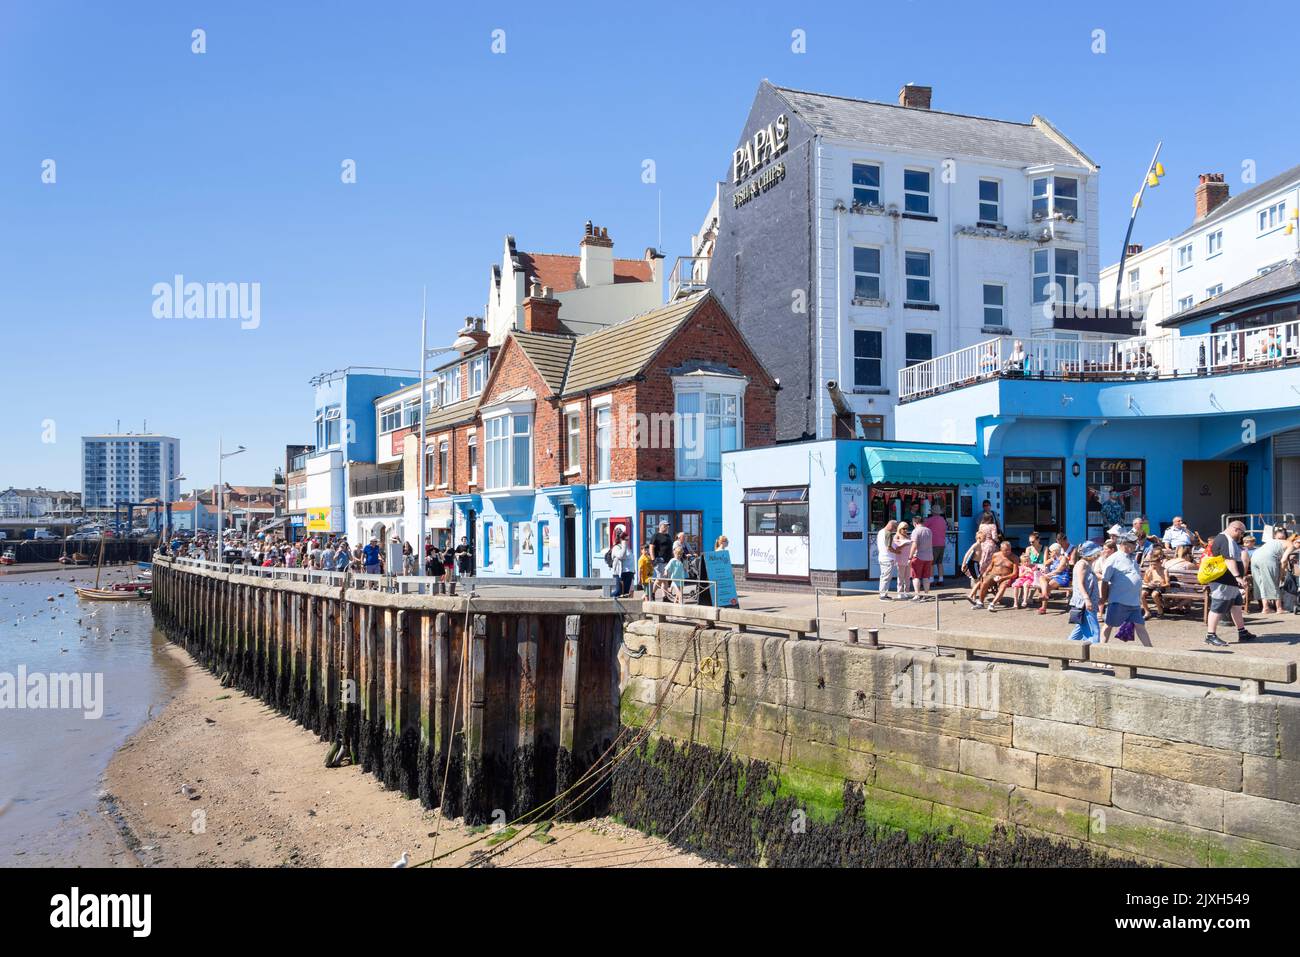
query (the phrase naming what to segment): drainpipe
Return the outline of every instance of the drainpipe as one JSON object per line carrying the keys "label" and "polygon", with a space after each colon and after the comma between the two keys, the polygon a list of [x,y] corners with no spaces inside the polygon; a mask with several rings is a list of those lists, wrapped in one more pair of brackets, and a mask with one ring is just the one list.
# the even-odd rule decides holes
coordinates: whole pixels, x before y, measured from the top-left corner
{"label": "drainpipe", "polygon": [[[953,185],[952,176],[946,184],[946,197],[947,249],[948,293],[947,311],[948,315],[948,341],[946,350],[936,353],[940,355],[957,350],[958,291],[959,285],[956,280],[957,266],[957,256],[953,225]],[[945,164],[951,162],[955,165],[955,160],[950,157],[945,160]]]}

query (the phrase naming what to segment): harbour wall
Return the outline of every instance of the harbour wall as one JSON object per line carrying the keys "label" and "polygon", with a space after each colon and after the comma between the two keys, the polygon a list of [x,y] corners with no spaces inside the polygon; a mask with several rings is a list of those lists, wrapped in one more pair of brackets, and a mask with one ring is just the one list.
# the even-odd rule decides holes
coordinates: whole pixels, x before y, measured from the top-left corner
{"label": "harbour wall", "polygon": [[[1300,700],[1165,680],[1129,679],[1008,662],[962,661],[924,651],[770,636],[641,620],[627,626],[626,644],[646,652],[625,662],[621,706],[622,724],[652,730],[634,772],[616,774],[613,810],[630,823],[672,835],[685,846],[741,863],[828,862],[942,863],[948,858],[932,836],[946,833],[973,853],[950,854],[951,863],[1092,863],[1116,858],[1180,866],[1300,866]],[[655,797],[712,776],[729,783],[701,802]],[[910,835],[914,847],[880,840],[889,833]],[[758,824],[741,827],[745,815]]]}
{"label": "harbour wall", "polygon": [[609,787],[577,789],[582,801],[563,799],[570,787],[606,756],[618,733],[618,654],[623,632],[623,613],[613,601],[596,598],[524,600],[399,594],[283,580],[183,566],[158,558],[153,565],[153,613],[166,635],[229,685],[259,698],[333,744],[330,761],[345,755],[392,789],[475,824],[515,819],[561,796],[547,817],[584,816],[603,813]]}

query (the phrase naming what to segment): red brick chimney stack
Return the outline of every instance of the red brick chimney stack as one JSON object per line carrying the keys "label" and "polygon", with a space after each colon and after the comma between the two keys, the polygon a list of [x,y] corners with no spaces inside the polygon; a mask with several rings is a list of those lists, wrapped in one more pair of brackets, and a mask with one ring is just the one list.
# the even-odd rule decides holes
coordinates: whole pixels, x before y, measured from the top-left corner
{"label": "red brick chimney stack", "polygon": [[1224,182],[1224,173],[1204,173],[1199,175],[1199,180],[1195,195],[1196,201],[1196,222],[1204,219],[1229,198],[1229,186]]}
{"label": "red brick chimney stack", "polygon": [[929,110],[931,106],[932,86],[921,86],[909,83],[899,90],[899,105],[904,107]]}
{"label": "red brick chimney stack", "polygon": [[532,332],[563,333],[558,317],[561,303],[554,298],[551,287],[543,287],[534,279],[530,288],[530,295],[523,301],[523,329]]}

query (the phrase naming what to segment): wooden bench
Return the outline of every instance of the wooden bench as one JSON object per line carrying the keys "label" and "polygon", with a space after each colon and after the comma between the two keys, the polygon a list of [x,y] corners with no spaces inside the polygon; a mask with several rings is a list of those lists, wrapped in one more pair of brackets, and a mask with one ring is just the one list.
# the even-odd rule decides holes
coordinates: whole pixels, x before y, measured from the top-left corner
{"label": "wooden bench", "polygon": [[1116,678],[1129,679],[1134,678],[1138,669],[1240,679],[1242,691],[1263,693],[1265,681],[1279,683],[1293,683],[1296,679],[1296,662],[1279,659],[1246,657],[1239,654],[1207,654],[1202,652],[1166,651],[1140,646],[1135,646],[1112,643],[1089,645],[1088,660],[1112,665]]}
{"label": "wooden bench", "polygon": [[1201,608],[1203,621],[1208,621],[1209,606],[1208,587],[1199,583],[1197,568],[1181,570],[1166,571],[1172,588],[1164,592],[1163,603],[1169,612],[1171,601],[1186,606],[1184,613],[1190,613],[1192,605],[1199,601]]}

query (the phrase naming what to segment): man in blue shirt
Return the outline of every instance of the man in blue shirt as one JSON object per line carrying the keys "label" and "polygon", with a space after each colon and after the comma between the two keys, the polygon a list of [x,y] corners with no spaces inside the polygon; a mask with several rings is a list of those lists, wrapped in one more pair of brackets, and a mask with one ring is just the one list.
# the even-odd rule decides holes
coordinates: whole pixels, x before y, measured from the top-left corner
{"label": "man in blue shirt", "polygon": [[1103,574],[1101,585],[1101,599],[1105,607],[1105,612],[1102,642],[1109,642],[1114,627],[1131,623],[1137,638],[1145,646],[1151,646],[1140,605],[1141,599],[1142,572],[1135,559],[1137,538],[1131,531],[1118,536],[1119,551],[1112,557]]}
{"label": "man in blue shirt", "polygon": [[377,537],[372,536],[371,540],[363,549],[363,557],[364,573],[369,574],[382,574],[382,551]]}
{"label": "man in blue shirt", "polygon": [[1166,530],[1163,537],[1164,546],[1172,550],[1185,546],[1191,546],[1193,542],[1190,530],[1185,524],[1182,516],[1174,516],[1171,524]]}

